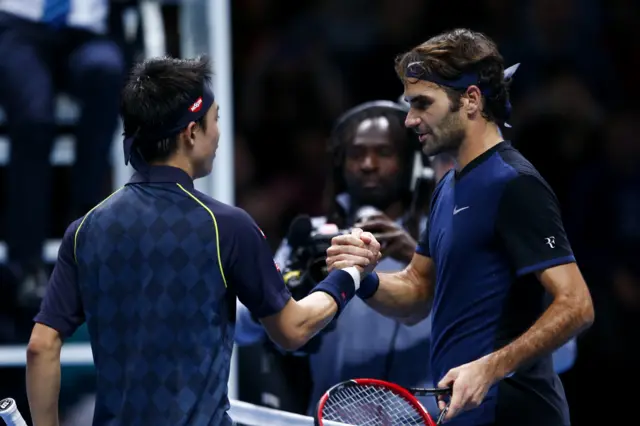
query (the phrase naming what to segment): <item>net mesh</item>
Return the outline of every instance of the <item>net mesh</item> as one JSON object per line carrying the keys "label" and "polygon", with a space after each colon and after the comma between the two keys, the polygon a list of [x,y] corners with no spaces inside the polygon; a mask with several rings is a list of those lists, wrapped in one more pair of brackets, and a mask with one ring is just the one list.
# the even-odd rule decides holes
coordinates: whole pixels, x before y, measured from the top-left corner
{"label": "net mesh", "polygon": [[425,422],[420,414],[407,400],[388,389],[377,386],[364,385],[347,386],[332,393],[324,406],[322,416],[324,420],[334,421],[361,426],[393,426],[400,425],[404,426],[419,425],[424,426]]}

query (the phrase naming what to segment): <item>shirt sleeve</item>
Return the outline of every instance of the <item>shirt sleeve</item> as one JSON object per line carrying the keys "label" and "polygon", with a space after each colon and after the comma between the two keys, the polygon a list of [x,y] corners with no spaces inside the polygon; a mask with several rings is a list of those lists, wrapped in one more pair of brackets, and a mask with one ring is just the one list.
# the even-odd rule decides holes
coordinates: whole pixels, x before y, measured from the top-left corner
{"label": "shirt sleeve", "polygon": [[429,221],[428,219],[425,229],[421,232],[416,250],[416,253],[430,258],[429,241]]}
{"label": "shirt sleeve", "polygon": [[513,266],[519,276],[575,261],[573,253],[563,225],[558,201],[552,190],[541,178],[531,175],[520,175],[508,183],[502,196],[498,210],[498,215],[496,224],[497,232],[504,244]]}
{"label": "shirt sleeve", "polygon": [[85,320],[84,312],[79,288],[77,268],[74,256],[74,244],[75,234],[80,222],[79,220],[70,225],[65,232],[58,253],[58,257],[48,284],[45,295],[39,312],[34,319],[35,323],[40,323],[58,331],[63,338],[70,337]]}
{"label": "shirt sleeve", "polygon": [[232,240],[230,255],[230,271],[231,283],[239,299],[255,317],[262,318],[276,313],[282,310],[291,297],[291,296],[273,259],[271,249],[262,231],[248,214],[242,211],[242,216],[237,219]]}
{"label": "shirt sleeve", "polygon": [[234,339],[236,344],[240,346],[245,346],[254,344],[263,340],[266,336],[265,330],[260,323],[255,322],[247,308],[238,300],[236,310],[236,325]]}

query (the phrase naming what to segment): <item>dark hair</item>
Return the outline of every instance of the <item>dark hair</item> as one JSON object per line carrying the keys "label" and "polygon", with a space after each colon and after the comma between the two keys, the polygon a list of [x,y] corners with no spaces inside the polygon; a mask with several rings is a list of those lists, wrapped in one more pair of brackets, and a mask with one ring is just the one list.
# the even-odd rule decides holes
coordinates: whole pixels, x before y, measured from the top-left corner
{"label": "dark hair", "polygon": [[[177,135],[159,140],[145,139],[145,134],[152,132],[156,128],[177,119],[187,104],[202,94],[204,85],[211,82],[211,67],[207,57],[202,56],[194,59],[179,59],[168,57],[152,58],[138,64],[134,67],[122,92],[121,109],[125,136],[137,135],[136,147],[147,162],[166,160],[177,148]],[[196,122],[206,131],[206,122],[204,116]]]}
{"label": "dark hair", "polygon": [[[507,105],[509,98],[508,88],[509,82],[504,79],[504,61],[494,42],[484,34],[466,29],[456,29],[436,36],[397,57],[395,68],[397,74],[404,84],[406,77],[405,73],[408,65],[413,62],[420,62],[425,73],[438,76],[448,80],[459,79],[464,73],[475,72],[479,77],[479,87],[483,91],[484,105],[482,115],[489,121],[500,123],[504,122],[508,117]],[[441,86],[447,93],[455,110],[459,107],[460,101],[463,91],[447,87]]]}
{"label": "dark hair", "polygon": [[401,105],[388,101],[376,101],[360,105],[344,113],[338,120],[332,132],[330,149],[333,160],[333,172],[328,185],[330,209],[328,217],[339,226],[344,226],[345,213],[335,201],[338,194],[346,191],[346,184],[344,180],[344,166],[347,145],[353,141],[358,127],[364,120],[383,117],[388,120],[391,138],[398,148],[399,156],[402,163],[402,171],[406,173],[406,192],[400,195],[407,207],[411,201],[410,183],[414,157],[419,148],[418,142],[415,133],[404,126],[404,121],[407,111]]}
{"label": "dark hair", "polygon": [[[386,118],[389,123],[389,132],[394,143],[396,143],[401,152],[406,155],[413,154],[417,148],[417,140],[414,132],[404,126],[404,122],[407,112],[400,106],[392,108],[385,105],[373,105],[373,102],[371,107],[361,108],[357,107],[346,113],[340,118],[331,135],[332,141],[331,149],[335,164],[342,166],[347,145],[354,140],[358,126],[366,120],[376,118]],[[409,142],[413,139],[413,143]]]}

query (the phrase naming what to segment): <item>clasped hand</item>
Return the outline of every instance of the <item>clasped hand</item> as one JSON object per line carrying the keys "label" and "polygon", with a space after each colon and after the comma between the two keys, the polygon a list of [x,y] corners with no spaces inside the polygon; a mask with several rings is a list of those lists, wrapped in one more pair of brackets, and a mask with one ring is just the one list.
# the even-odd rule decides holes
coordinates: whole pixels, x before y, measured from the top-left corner
{"label": "clasped hand", "polygon": [[365,274],[373,271],[381,257],[380,248],[380,244],[370,232],[364,232],[359,228],[354,228],[350,234],[337,236],[332,239],[332,245],[327,250],[326,264],[329,271],[353,266],[357,268],[361,273]]}

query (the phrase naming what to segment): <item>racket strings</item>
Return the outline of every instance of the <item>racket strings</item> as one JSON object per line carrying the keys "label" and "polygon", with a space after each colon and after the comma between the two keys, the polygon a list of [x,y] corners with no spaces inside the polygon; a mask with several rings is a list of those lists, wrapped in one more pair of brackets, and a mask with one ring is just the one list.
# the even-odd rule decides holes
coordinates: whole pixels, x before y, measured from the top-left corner
{"label": "racket strings", "polygon": [[397,426],[425,425],[424,420],[418,411],[407,401],[402,397],[385,388],[367,385],[349,386],[331,394],[323,409],[323,419],[358,426]]}

